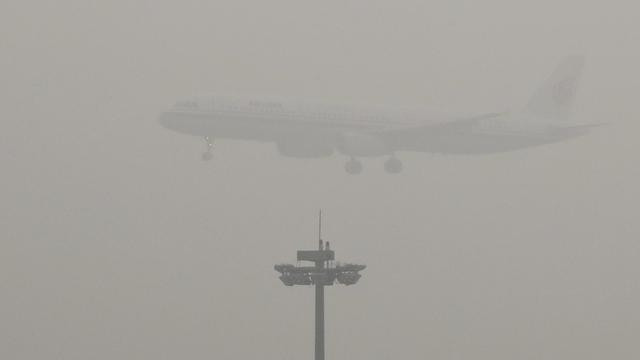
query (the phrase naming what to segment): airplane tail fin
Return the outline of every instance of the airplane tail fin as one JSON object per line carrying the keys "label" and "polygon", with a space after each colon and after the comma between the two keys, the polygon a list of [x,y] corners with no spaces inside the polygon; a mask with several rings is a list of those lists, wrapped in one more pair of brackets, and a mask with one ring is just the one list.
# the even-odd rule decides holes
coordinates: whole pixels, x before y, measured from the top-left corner
{"label": "airplane tail fin", "polygon": [[554,124],[560,124],[566,121],[569,117],[571,108],[574,101],[584,64],[584,56],[570,56],[561,63],[555,70],[548,79],[533,95],[524,109],[524,113],[529,117],[538,121],[542,120]]}

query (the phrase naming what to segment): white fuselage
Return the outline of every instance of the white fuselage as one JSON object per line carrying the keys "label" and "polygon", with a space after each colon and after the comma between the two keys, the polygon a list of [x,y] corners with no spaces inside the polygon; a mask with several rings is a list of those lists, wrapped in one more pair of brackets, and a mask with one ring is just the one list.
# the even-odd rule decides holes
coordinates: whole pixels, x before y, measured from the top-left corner
{"label": "white fuselage", "polygon": [[568,125],[569,114],[575,97],[584,62],[582,56],[570,56],[557,66],[550,76],[533,94],[524,108],[515,114],[488,114],[471,117],[456,117],[428,114],[422,111],[391,110],[377,107],[335,105],[267,97],[208,95],[195,96],[177,103],[170,109],[161,114],[159,121],[165,127],[181,133],[203,137],[207,144],[207,152],[202,155],[204,160],[211,160],[212,139],[221,138],[273,142],[281,155],[306,158],[329,156],[336,151],[351,157],[345,166],[347,173],[356,174],[362,172],[362,166],[356,157],[390,156],[385,165],[386,172],[397,173],[402,169],[401,161],[394,156],[397,151],[411,151],[454,154],[483,154],[510,151],[559,141],[585,134],[592,125]]}
{"label": "white fuselage", "polygon": [[415,151],[441,153],[488,153],[506,151],[557,141],[576,135],[545,124],[519,120],[507,115],[492,115],[467,121],[439,115],[427,115],[419,111],[408,111],[359,106],[331,105],[301,101],[290,101],[272,98],[234,97],[214,95],[201,95],[175,104],[172,108],[161,115],[160,122],[169,129],[191,135],[214,138],[226,138],[276,143],[282,155],[302,157],[329,156],[335,149],[348,156],[379,156],[391,154],[397,151]]}

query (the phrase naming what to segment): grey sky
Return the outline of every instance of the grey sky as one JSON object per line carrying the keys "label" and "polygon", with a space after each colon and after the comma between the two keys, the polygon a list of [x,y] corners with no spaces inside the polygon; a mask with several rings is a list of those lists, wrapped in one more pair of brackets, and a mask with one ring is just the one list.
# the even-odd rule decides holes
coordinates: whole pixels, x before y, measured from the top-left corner
{"label": "grey sky", "polygon": [[[122,1],[4,2],[0,7],[0,90],[2,122],[0,141],[0,359],[206,359],[291,359],[312,356],[312,288],[283,288],[271,265],[294,259],[296,248],[315,246],[317,208],[324,208],[325,236],[340,257],[369,265],[357,287],[327,289],[327,358],[544,359],[637,358],[637,335],[640,331],[639,239],[638,206],[640,191],[637,90],[640,86],[637,4],[586,4],[580,1],[389,2],[385,1],[327,1],[314,3],[277,1]],[[402,106],[421,106],[460,113],[497,111],[520,106],[561,59],[574,52],[587,54],[587,63],[573,118],[576,122],[612,124],[576,140],[517,152],[486,156],[440,156],[401,154],[407,169],[399,176],[385,175],[380,159],[364,160],[367,172],[354,178],[343,173],[341,156],[311,161],[279,157],[274,146],[230,141],[217,143],[213,162],[201,163],[202,141],[166,131],[154,122],[158,113],[181,96],[200,91],[263,93]]]}

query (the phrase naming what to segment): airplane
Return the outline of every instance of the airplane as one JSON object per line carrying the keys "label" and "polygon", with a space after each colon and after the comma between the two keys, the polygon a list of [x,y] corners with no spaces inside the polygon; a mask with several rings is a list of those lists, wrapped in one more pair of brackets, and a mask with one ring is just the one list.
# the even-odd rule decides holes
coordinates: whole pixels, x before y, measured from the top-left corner
{"label": "airplane", "polygon": [[447,154],[487,154],[504,152],[558,142],[586,134],[593,125],[571,125],[568,120],[584,64],[583,56],[570,56],[561,63],[521,110],[507,113],[492,113],[469,117],[432,116],[420,111],[398,110],[370,107],[328,104],[274,97],[256,97],[213,94],[196,95],[180,101],[159,116],[159,123],[170,130],[204,138],[206,145],[202,160],[212,160],[213,139],[234,139],[274,143],[280,155],[302,158],[317,158],[330,156],[337,151],[350,159],[344,164],[347,174],[360,174],[363,169],[360,157],[388,157],[383,166],[387,173],[396,174],[402,171],[403,165],[395,153],[406,151]]}

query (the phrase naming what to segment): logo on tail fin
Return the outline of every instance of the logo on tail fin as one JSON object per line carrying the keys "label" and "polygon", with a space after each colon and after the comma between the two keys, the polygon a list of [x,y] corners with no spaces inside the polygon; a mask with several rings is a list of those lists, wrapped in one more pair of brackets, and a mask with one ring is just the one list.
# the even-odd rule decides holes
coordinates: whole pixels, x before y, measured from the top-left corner
{"label": "logo on tail fin", "polygon": [[553,97],[555,105],[559,107],[564,107],[568,106],[575,95],[576,89],[577,77],[569,77],[557,83],[553,90]]}
{"label": "logo on tail fin", "polygon": [[582,57],[573,56],[568,58],[558,66],[547,80],[534,93],[523,111],[528,115],[529,121],[556,123],[566,121],[569,116],[571,106],[577,92],[584,61]]}

